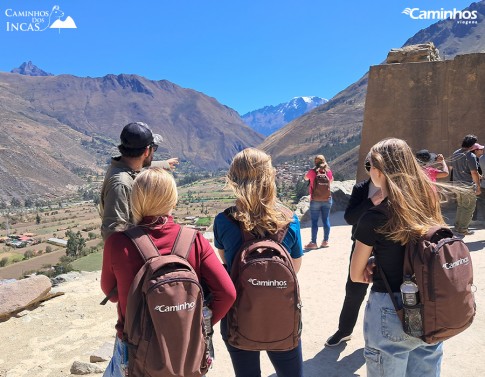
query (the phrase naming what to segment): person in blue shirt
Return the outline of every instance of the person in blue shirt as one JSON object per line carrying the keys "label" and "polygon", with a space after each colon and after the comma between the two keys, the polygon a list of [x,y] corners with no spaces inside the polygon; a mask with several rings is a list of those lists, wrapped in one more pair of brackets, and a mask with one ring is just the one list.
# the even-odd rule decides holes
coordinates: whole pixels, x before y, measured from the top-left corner
{"label": "person in blue shirt", "polygon": [[[227,176],[227,182],[234,192],[236,199],[236,205],[232,215],[236,221],[232,221],[223,213],[219,213],[214,220],[214,243],[223,262],[230,271],[234,259],[242,244],[241,225],[245,231],[253,233],[257,237],[263,237],[269,234],[276,234],[279,230],[288,226],[288,230],[282,243],[291,256],[295,272],[300,270],[303,253],[299,219],[278,201],[276,195],[275,170],[272,165],[271,157],[262,151],[254,148],[247,148],[240,152],[234,157]],[[227,322],[224,318],[221,323],[221,332],[232,361],[236,377],[261,377],[260,352],[242,350],[232,346],[227,341]],[[301,340],[297,347],[288,351],[266,351],[274,367],[278,377],[303,377],[303,367]]]}

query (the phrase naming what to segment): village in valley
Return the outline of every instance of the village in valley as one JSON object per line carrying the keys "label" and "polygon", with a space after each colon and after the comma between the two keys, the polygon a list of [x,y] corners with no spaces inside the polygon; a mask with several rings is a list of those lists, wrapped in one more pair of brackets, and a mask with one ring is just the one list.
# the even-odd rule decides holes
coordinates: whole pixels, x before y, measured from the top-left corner
{"label": "village in valley", "polygon": [[[36,272],[52,276],[72,270],[101,268],[103,244],[100,234],[100,220],[97,208],[99,189],[104,175],[100,174],[96,176],[90,176],[86,185],[71,197],[57,198],[49,203],[41,201],[39,205],[14,201],[15,207],[5,205],[0,214],[0,279],[11,278],[21,278]],[[179,200],[174,213],[174,221],[201,231],[209,241],[213,241],[212,224],[215,216],[226,208],[234,204],[234,198],[230,189],[226,187],[224,171],[214,175],[203,173],[190,179],[183,168],[175,172],[176,180],[184,184],[179,186]],[[309,160],[287,162],[276,166],[278,197],[287,205],[294,208],[300,197],[308,194],[307,182],[302,179],[309,166]]]}

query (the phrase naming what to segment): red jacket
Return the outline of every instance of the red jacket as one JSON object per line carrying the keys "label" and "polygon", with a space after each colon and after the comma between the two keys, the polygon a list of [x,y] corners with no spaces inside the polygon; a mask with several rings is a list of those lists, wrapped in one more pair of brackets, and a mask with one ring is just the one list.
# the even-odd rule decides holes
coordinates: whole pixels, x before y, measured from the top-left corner
{"label": "red jacket", "polygon": [[[142,266],[143,262],[136,248],[130,239],[124,233],[119,232],[113,234],[107,239],[104,247],[103,262],[101,278],[101,288],[107,296],[116,285],[118,290],[118,295],[111,298],[111,302],[118,302],[118,321],[116,326],[120,339],[123,335],[124,318],[126,309],[128,292],[134,277]],[[236,294],[234,286],[229,276],[209,243],[202,235],[198,232],[192,249],[189,254],[188,261],[194,269],[200,280],[205,281],[213,296],[210,306],[213,312],[212,320],[214,324],[220,320],[230,308],[235,300]],[[160,222],[147,228],[147,232],[162,256],[170,253],[174,242],[181,225],[174,223],[172,217],[168,217],[166,224]],[[149,224],[154,218],[146,218],[141,224]]]}

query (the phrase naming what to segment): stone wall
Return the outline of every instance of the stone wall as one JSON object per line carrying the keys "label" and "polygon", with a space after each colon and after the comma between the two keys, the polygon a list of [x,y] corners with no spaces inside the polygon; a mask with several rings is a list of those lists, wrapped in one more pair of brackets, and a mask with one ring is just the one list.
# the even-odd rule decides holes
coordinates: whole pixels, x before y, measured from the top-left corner
{"label": "stone wall", "polygon": [[358,167],[357,182],[367,177],[362,163],[371,146],[385,137],[397,137],[406,140],[413,150],[428,149],[433,152],[440,153],[449,158],[454,151],[460,147],[463,137],[469,133],[477,135],[481,143],[485,142],[485,58],[485,52],[456,56],[454,60],[415,63],[389,64],[374,66],[370,68]]}

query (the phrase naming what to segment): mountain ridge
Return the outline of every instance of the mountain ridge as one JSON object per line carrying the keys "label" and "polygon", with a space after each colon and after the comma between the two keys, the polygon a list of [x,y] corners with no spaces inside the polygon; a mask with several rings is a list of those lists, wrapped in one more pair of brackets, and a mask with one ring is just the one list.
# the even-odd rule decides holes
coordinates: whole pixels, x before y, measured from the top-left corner
{"label": "mountain ridge", "polygon": [[[179,157],[181,161],[189,162],[196,168],[208,170],[226,169],[234,155],[243,148],[258,145],[264,138],[242,122],[236,111],[220,103],[214,98],[192,89],[183,88],[166,80],[153,81],[134,74],[106,75],[100,78],[80,77],[67,74],[46,76],[35,76],[1,72],[0,77],[0,114],[2,122],[0,150],[10,150],[15,165],[22,168],[13,171],[8,161],[0,160],[0,171],[12,172],[11,176],[16,177],[8,187],[0,181],[0,199],[33,193],[70,191],[65,188],[71,183],[74,187],[83,183],[76,173],[81,170],[103,171],[110,155],[118,154],[119,135],[123,126],[131,121],[144,121],[165,139],[159,147],[158,158]],[[29,159],[28,150],[35,150],[36,160],[36,172],[31,171],[21,163]],[[55,180],[49,172],[55,165],[62,179]],[[70,144],[74,157],[66,150],[65,143]],[[6,142],[9,136],[15,139],[16,143]],[[42,139],[37,135],[50,135],[50,138]],[[63,130],[56,139],[56,129]],[[63,137],[69,135],[68,141]]]}
{"label": "mountain ridge", "polygon": [[281,103],[277,105],[269,105],[249,112],[241,116],[242,120],[251,127],[251,128],[265,136],[268,136],[281,128],[286,124],[316,107],[327,102],[329,100],[316,96],[302,96],[292,98],[290,101]]}

